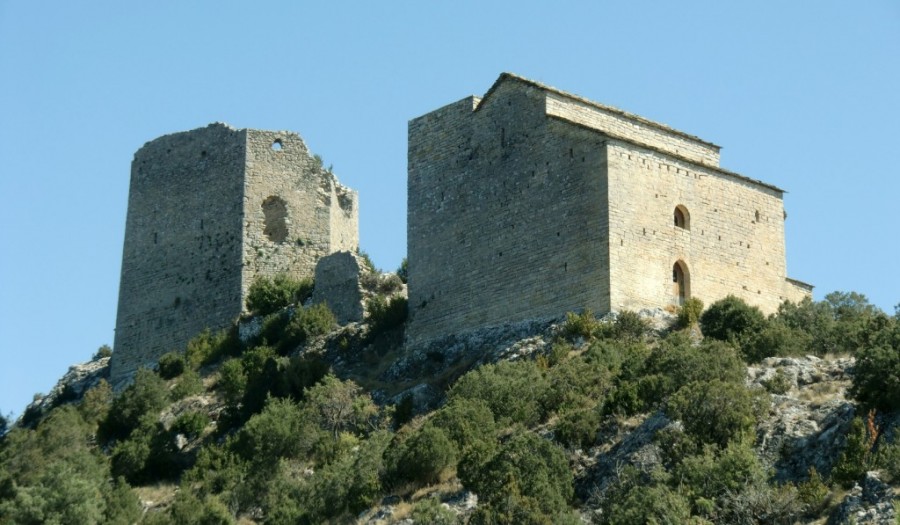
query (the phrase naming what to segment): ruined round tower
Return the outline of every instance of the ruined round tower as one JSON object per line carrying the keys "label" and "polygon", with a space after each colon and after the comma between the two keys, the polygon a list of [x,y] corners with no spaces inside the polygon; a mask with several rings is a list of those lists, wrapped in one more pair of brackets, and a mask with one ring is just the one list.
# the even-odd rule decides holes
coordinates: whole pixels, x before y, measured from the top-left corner
{"label": "ruined round tower", "polygon": [[132,165],[115,338],[110,381],[117,389],[126,384],[140,366],[153,366],[163,353],[184,349],[188,340],[205,328],[218,329],[227,327],[243,312],[247,290],[257,277],[284,273],[297,277],[312,276],[318,258],[336,251],[358,249],[358,194],[342,185],[309,151],[297,133],[233,128],[217,122],[204,128],[162,136],[149,142],[136,152]]}

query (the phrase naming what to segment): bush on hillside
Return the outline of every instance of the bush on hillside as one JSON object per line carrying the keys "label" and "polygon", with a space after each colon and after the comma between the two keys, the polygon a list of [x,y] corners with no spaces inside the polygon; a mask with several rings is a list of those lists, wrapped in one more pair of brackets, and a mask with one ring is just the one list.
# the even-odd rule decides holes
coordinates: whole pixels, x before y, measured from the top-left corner
{"label": "bush on hillside", "polygon": [[694,326],[698,324],[703,311],[704,305],[700,298],[692,297],[685,300],[678,310],[676,325],[681,328],[686,328]]}
{"label": "bush on hillside", "polygon": [[153,417],[167,405],[169,400],[169,394],[164,380],[155,373],[142,367],[137,372],[133,382],[114,400],[106,418],[102,423],[100,429],[101,434],[107,439],[121,439],[126,437],[139,426],[145,417]]}
{"label": "bush on hillside", "polygon": [[185,369],[185,357],[179,352],[168,352],[160,357],[158,361],[157,372],[162,379],[171,379],[177,377],[183,373]]}
{"label": "bush on hillside", "polygon": [[900,323],[894,322],[898,325],[894,330],[898,335],[897,340],[891,344],[884,343],[858,351],[850,392],[854,399],[866,407],[876,408],[880,410],[891,411],[900,409]]}
{"label": "bush on hillside", "polygon": [[237,326],[215,332],[207,328],[190,340],[187,344],[184,356],[186,365],[194,369],[198,369],[202,366],[217,362],[226,356],[234,356],[239,355],[243,348],[237,333]]}
{"label": "bush on hillside", "polygon": [[326,334],[332,330],[337,324],[336,318],[325,303],[319,303],[306,308],[298,307],[293,316],[287,324],[284,338],[279,345],[283,353],[288,353],[312,338]]}
{"label": "bush on hillside", "polygon": [[283,308],[291,304],[301,303],[311,296],[314,284],[311,278],[297,279],[284,274],[279,274],[273,277],[261,277],[252,283],[247,294],[246,305],[248,310],[255,315],[267,315]]}
{"label": "bush on hillside", "polygon": [[693,382],[683,387],[669,399],[667,411],[671,418],[681,420],[687,433],[696,439],[698,443],[713,444],[723,448],[731,441],[754,435],[756,422],[767,406],[768,395],[763,392],[749,390],[743,384],[712,380]]}
{"label": "bush on hillside", "polygon": [[500,446],[496,453],[482,464],[480,469],[460,472],[460,478],[464,485],[478,494],[479,500],[493,506],[503,503],[507,498],[521,496],[527,504],[536,506],[535,510],[546,517],[550,517],[565,513],[574,494],[573,477],[563,450],[552,442],[531,432],[518,430]]}
{"label": "bush on hillside", "polygon": [[737,344],[745,337],[761,328],[765,322],[765,317],[757,307],[751,306],[735,296],[730,295],[715,302],[700,316],[700,324],[702,333],[707,337]]}
{"label": "bush on hillside", "polygon": [[543,416],[542,406],[549,389],[549,383],[540,369],[534,361],[523,360],[512,362],[506,361],[482,366],[467,373],[455,383],[448,393],[448,400],[463,399],[480,400],[485,402],[497,420],[530,426],[539,422]]}
{"label": "bush on hillside", "polygon": [[406,321],[408,313],[408,303],[407,299],[401,296],[394,296],[388,302],[382,296],[374,296],[367,301],[367,316],[366,321],[369,325],[369,334],[373,337],[379,334],[400,326]]}

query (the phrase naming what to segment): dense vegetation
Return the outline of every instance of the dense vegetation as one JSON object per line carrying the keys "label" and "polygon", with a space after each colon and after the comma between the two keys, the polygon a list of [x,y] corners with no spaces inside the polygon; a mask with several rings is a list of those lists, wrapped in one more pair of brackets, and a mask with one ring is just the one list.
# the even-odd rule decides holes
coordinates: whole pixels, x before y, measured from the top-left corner
{"label": "dense vegetation", "polygon": [[[362,385],[337,377],[322,355],[305,351],[306,344],[333,331],[336,322],[325,306],[283,309],[308,294],[309,286],[285,279],[254,287],[252,309],[265,318],[260,336],[242,344],[233,332],[201,333],[181,352],[164,355],[155,370],[140,370],[131,385],[116,397],[104,381],[74,403],[57,406],[31,426],[10,429],[0,444],[0,523],[152,523],[201,524],[251,522],[279,524],[345,522],[393,494],[406,504],[401,514],[421,523],[457,523],[456,513],[440,505],[437,496],[464,487],[480,497],[467,523],[579,523],[579,509],[602,508],[592,518],[601,523],[789,523],[824,515],[834,493],[862,478],[868,469],[879,468],[896,483],[900,481],[900,443],[880,439],[875,414],[900,409],[900,313],[888,317],[858,294],[833,293],[820,302],[786,303],[770,318],[732,296],[704,307],[691,300],[679,315],[679,328],[657,335],[635,314],[622,311],[614,322],[598,322],[591,313],[569,314],[550,350],[537,356],[482,365],[462,375],[446,389],[446,402],[437,410],[410,418],[409,407],[376,404]],[[862,409],[848,432],[846,447],[831,472],[810,472],[807,479],[777,483],[754,451],[757,425],[770,407],[770,392],[745,384],[746,366],[771,356],[855,355],[857,360],[851,393]],[[679,422],[655,433],[663,461],[649,469],[625,465],[593,490],[577,491],[571,461],[576,450],[603,446],[605,435],[655,413]],[[340,345],[376,345],[379,338],[403,329],[406,301],[375,296],[369,303],[368,336]],[[168,494],[163,504],[143,515],[139,501],[155,490]]]}

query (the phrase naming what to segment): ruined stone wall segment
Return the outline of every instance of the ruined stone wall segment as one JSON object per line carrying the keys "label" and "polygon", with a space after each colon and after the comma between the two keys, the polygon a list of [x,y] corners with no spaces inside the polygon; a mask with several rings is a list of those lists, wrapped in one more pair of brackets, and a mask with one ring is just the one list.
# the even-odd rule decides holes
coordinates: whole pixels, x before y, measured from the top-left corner
{"label": "ruined stone wall segment", "polygon": [[142,366],[153,366],[164,352],[183,349],[184,343],[206,327],[221,328],[239,315],[241,307],[241,233],[245,132],[219,123],[204,128],[164,136],[147,143],[135,154],[132,166],[113,359],[111,363],[111,382],[116,386]]}
{"label": "ruined stone wall segment", "polygon": [[331,310],[340,324],[363,321],[365,310],[363,301],[364,295],[360,283],[360,278],[364,264],[361,257],[352,251],[339,251],[320,259],[315,269],[315,286],[311,301],[315,304],[325,303]]}
{"label": "ruined stone wall segment", "polygon": [[656,126],[644,120],[630,117],[622,112],[617,112],[559,93],[547,92],[546,110],[548,115],[588,127],[611,135],[628,139],[635,142],[642,143],[697,163],[712,166],[719,166],[719,147],[660,126]]}
{"label": "ruined stone wall segment", "polygon": [[359,201],[357,192],[341,185],[335,179],[332,185],[330,234],[331,252],[346,251],[357,252],[359,247],[358,228]]}
{"label": "ruined stone wall segment", "polygon": [[608,265],[604,257],[605,158],[598,136],[568,125],[564,133],[546,117],[542,90],[515,82],[498,85],[480,104],[473,96],[409,122],[409,170],[408,217],[410,320],[407,333],[412,343],[463,331],[529,319],[557,317],[569,310],[589,308],[599,312],[608,308]]}
{"label": "ruined stone wall segment", "polygon": [[243,266],[243,294],[255,280],[263,276],[271,277],[282,272],[297,278],[312,277],[317,259],[331,252],[331,208],[334,201],[332,180],[313,157],[300,136],[293,132],[248,130],[246,176],[244,183]]}
{"label": "ruined stone wall segment", "polygon": [[[673,280],[673,265],[680,259],[688,269],[689,295],[700,298],[707,305],[731,293],[769,313],[774,312],[783,300],[798,297],[785,286],[786,271],[784,237],[784,212],[781,192],[766,185],[760,185],[658,152],[638,147],[626,142],[610,140],[608,147],[610,202],[610,257],[613,309],[636,309],[677,304],[677,295]],[[689,229],[674,225],[674,209],[680,205],[689,212]]]}

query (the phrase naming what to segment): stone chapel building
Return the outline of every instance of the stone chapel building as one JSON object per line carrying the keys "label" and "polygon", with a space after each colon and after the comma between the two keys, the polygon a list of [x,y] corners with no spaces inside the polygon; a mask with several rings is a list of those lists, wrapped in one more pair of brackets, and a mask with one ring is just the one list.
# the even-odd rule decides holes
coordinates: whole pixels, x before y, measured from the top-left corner
{"label": "stone chapel building", "polygon": [[410,319],[407,334],[411,343],[479,328],[531,319],[557,317],[567,311],[589,308],[598,313],[680,305],[687,297],[697,297],[709,304],[732,293],[770,314],[785,300],[798,301],[811,295],[812,286],[786,277],[783,189],[719,167],[719,146],[655,122],[504,72],[482,98],[470,96],[408,122],[408,246]]}

